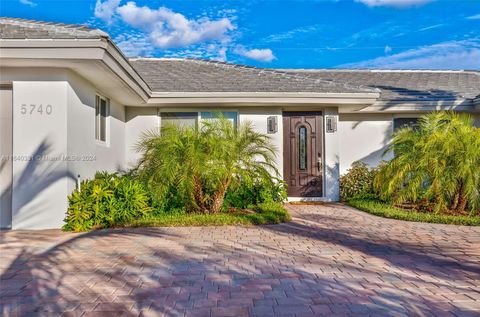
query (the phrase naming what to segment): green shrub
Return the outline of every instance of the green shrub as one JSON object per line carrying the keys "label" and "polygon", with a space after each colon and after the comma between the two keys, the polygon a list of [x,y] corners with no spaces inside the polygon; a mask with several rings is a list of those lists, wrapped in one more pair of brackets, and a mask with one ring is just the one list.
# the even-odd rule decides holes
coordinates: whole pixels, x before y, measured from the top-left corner
{"label": "green shrub", "polygon": [[276,150],[272,144],[269,136],[256,132],[251,123],[244,123],[237,127],[230,121],[220,116],[213,120],[203,120],[199,128],[193,127],[169,125],[162,127],[161,131],[151,131],[144,134],[138,146],[138,150],[143,154],[134,174],[146,183],[159,200],[171,201],[182,206],[189,211],[204,213],[217,213],[223,208],[225,195],[229,188],[238,187],[240,183],[258,179],[265,179],[278,174],[274,161]]}
{"label": "green shrub", "polygon": [[422,222],[435,223],[448,224],[472,226],[480,226],[480,216],[452,215],[446,215],[415,211],[416,210],[408,210],[399,208],[378,200],[368,199],[352,199],[347,202],[348,205],[371,214],[382,217],[407,221]]}
{"label": "green shrub", "polygon": [[350,169],[348,169],[347,173],[341,176],[340,181],[340,197],[342,201],[346,201],[350,199],[359,198],[373,198],[377,196],[373,185],[375,177],[378,172],[378,168],[370,168],[364,163],[359,161],[355,161],[352,165]]}
{"label": "green shrub", "polygon": [[286,186],[285,182],[283,180],[275,178],[267,177],[252,182],[242,181],[236,186],[230,186],[225,196],[224,205],[224,210],[230,208],[248,208],[261,203],[270,202],[282,202],[287,199]]}
{"label": "green shrub", "polygon": [[480,214],[480,129],[473,126],[473,119],[470,115],[451,112],[435,112],[421,117],[418,126],[414,129],[410,127],[403,128],[396,132],[388,151],[394,153],[394,158],[382,168],[375,179],[375,186],[379,191],[383,200],[390,200],[397,204],[413,204],[427,206],[437,213],[452,211],[459,213],[464,213],[468,211],[472,214]]}
{"label": "green shrub", "polygon": [[143,184],[128,176],[121,176],[104,172],[96,174],[94,179],[81,181],[81,190],[74,190],[68,198],[69,204],[65,220],[64,230],[69,231],[84,231],[96,228],[103,228],[117,226],[127,224],[147,214],[152,212],[153,208],[151,207],[154,203],[151,198],[149,193]]}
{"label": "green shrub", "polygon": [[247,211],[243,210],[238,210],[227,212],[220,212],[216,214],[203,214],[187,212],[179,210],[168,212],[161,212],[147,215],[125,226],[141,227],[150,226],[213,226],[236,225],[256,225],[277,224],[289,221],[292,218],[282,204],[277,202],[269,202],[267,203],[260,203],[251,210]]}

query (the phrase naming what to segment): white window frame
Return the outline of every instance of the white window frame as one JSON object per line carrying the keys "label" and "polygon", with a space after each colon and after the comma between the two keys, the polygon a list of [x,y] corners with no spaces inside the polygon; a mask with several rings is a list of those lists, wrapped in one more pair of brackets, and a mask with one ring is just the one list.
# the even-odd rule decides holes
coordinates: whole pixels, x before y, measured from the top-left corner
{"label": "white window frame", "polygon": [[[95,98],[95,138],[96,142],[100,145],[109,146],[110,132],[110,99],[101,94],[96,93]],[[106,105],[105,114],[105,127],[104,125],[105,133],[105,141],[100,138],[102,126],[101,128],[101,108],[99,110],[100,116],[97,116],[97,106],[102,107],[101,106],[101,100],[104,100]],[[97,105],[97,99],[100,103]]]}
{"label": "white window frame", "polygon": [[236,113],[235,122],[237,128],[240,124],[240,113],[238,109],[226,109],[222,110],[216,109],[208,109],[210,108],[204,109],[202,108],[201,110],[195,109],[174,109],[168,108],[170,109],[162,109],[158,111],[158,115],[160,120],[160,122],[159,126],[162,127],[162,113],[189,113],[196,112],[197,116],[196,127],[200,127],[202,118],[201,115],[202,112],[232,112]]}

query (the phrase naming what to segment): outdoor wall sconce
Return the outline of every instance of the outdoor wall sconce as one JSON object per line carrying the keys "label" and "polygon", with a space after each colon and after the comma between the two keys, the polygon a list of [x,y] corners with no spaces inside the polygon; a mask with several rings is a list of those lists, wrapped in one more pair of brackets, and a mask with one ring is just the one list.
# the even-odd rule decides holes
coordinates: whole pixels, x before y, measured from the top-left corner
{"label": "outdoor wall sconce", "polygon": [[267,133],[270,134],[276,133],[278,131],[278,127],[277,116],[271,116],[267,117]]}
{"label": "outdoor wall sconce", "polygon": [[325,121],[326,119],[326,132],[329,133],[333,133],[337,131],[337,121],[335,116],[326,116]]}

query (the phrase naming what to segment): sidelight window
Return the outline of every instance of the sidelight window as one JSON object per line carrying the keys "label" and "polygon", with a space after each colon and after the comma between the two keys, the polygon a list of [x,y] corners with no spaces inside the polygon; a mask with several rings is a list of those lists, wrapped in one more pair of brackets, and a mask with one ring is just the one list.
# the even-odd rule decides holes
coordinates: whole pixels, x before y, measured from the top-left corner
{"label": "sidelight window", "polygon": [[100,141],[105,142],[107,141],[107,120],[109,109],[109,100],[101,96],[97,95],[96,94],[95,111],[95,138]]}
{"label": "sidelight window", "polygon": [[299,154],[298,152],[299,158],[299,169],[302,170],[306,170],[307,168],[307,129],[304,125],[299,128]]}

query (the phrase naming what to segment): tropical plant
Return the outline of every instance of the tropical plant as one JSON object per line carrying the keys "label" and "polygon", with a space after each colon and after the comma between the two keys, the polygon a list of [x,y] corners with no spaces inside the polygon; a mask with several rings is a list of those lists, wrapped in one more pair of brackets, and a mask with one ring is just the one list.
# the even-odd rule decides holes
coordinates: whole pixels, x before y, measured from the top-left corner
{"label": "tropical plant", "polygon": [[102,172],[96,174],[94,179],[83,180],[79,189],[74,190],[68,198],[69,204],[65,220],[64,230],[71,231],[83,231],[95,228],[103,228],[127,224],[153,211],[151,197],[144,185],[128,176],[120,176],[113,173]]}
{"label": "tropical plant", "polygon": [[282,202],[287,199],[286,184],[284,181],[278,178],[273,178],[269,176],[269,177],[254,180],[249,182],[242,179],[239,184],[234,184],[237,186],[230,186],[225,196],[224,207],[226,209],[230,207],[237,208],[250,208],[255,205],[271,202]]}
{"label": "tropical plant", "polygon": [[163,199],[173,187],[182,202],[189,210],[204,213],[216,213],[221,210],[227,190],[236,186],[243,182],[253,182],[257,179],[263,179],[278,175],[274,162],[276,151],[268,136],[255,131],[251,123],[244,123],[237,128],[232,122],[221,116],[217,118],[202,121],[199,128],[175,125],[167,125],[158,130],[145,132],[137,147],[143,154],[134,173],[147,184],[158,197]]}
{"label": "tropical plant", "polygon": [[473,126],[473,119],[469,115],[450,112],[435,112],[421,117],[416,128],[406,127],[395,133],[393,140],[387,151],[394,153],[394,158],[385,165],[380,171],[374,182],[383,199],[391,199],[395,203],[411,202],[416,204],[425,202],[432,203],[434,212],[443,212],[449,210],[453,210],[461,213],[465,211],[478,212],[480,208],[480,129]]}
{"label": "tropical plant", "polygon": [[[340,181],[340,197],[342,201],[346,201],[351,199],[360,198],[377,198],[378,193],[375,191],[373,183],[379,169],[378,167],[373,168],[369,168],[367,164],[363,162],[359,161],[352,162],[351,168],[347,170],[347,173],[341,176]],[[380,167],[383,163],[379,165]]]}

